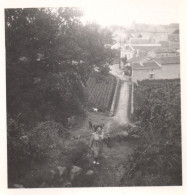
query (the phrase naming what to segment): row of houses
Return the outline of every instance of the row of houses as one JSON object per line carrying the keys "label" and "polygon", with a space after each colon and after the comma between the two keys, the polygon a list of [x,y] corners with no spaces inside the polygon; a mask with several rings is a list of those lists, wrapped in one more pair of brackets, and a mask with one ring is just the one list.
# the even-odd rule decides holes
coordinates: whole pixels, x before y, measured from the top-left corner
{"label": "row of houses", "polygon": [[121,59],[126,58],[126,61],[122,60],[121,64],[121,68],[124,69],[127,67],[131,67],[132,79],[133,82],[137,82],[138,80],[151,79],[173,79],[180,78],[180,54],[179,35],[173,34],[168,37],[168,46],[164,47],[161,43],[157,43],[150,38],[141,37],[135,38],[130,38],[121,48]]}
{"label": "row of houses", "polygon": [[120,47],[121,51],[121,58],[126,57],[127,59],[128,60],[134,57],[141,56],[143,55],[144,56],[151,54],[151,53],[156,55],[157,53],[159,56],[159,53],[165,56],[169,56],[178,55],[180,51],[180,48],[179,35],[173,34],[169,36],[168,35],[168,39],[167,46],[165,47],[161,44],[163,43],[157,43],[152,40],[153,39],[147,38],[130,38],[128,42],[124,44]]}
{"label": "row of houses", "polygon": [[179,28],[179,24],[162,25],[134,24],[134,28],[130,30],[125,30],[121,31],[118,42],[112,47],[115,49],[120,49],[121,62],[120,63],[120,68],[128,71],[123,71],[128,74],[131,72],[132,79],[135,83],[139,80],[150,79],[175,79],[180,77],[180,45]]}

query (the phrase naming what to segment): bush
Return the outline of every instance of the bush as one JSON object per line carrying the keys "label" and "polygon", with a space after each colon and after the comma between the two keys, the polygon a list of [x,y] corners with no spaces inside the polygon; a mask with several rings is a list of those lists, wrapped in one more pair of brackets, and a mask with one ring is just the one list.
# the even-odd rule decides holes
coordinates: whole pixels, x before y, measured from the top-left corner
{"label": "bush", "polygon": [[138,122],[138,126],[140,130],[139,134],[141,137],[139,144],[133,155],[131,155],[127,165],[126,163],[125,166],[126,171],[120,185],[136,186],[153,185],[182,185],[182,170],[181,147],[181,142],[180,97],[180,80],[164,80],[156,81],[158,80],[150,81],[146,80],[138,83],[138,86],[135,86],[134,97],[134,120]]}
{"label": "bush", "polygon": [[65,139],[69,136],[69,132],[61,125],[57,123],[49,121],[45,122],[38,123],[36,127],[29,131],[24,129],[24,126],[17,121],[10,118],[8,118],[8,169],[9,183],[14,181],[18,181],[21,177],[22,178],[25,173],[30,170],[33,163],[40,163],[46,161],[50,155],[50,149],[62,148]]}

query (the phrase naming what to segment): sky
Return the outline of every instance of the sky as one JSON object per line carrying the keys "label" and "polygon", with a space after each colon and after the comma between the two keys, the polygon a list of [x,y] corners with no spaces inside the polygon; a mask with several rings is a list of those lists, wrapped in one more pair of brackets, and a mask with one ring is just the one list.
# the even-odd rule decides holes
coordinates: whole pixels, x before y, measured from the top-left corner
{"label": "sky", "polygon": [[83,9],[84,13],[83,21],[94,21],[102,25],[112,25],[114,24],[127,26],[132,24],[134,22],[138,23],[157,24],[161,24],[178,23],[179,21],[180,8],[182,0],[96,0],[94,1],[88,1],[82,4]]}

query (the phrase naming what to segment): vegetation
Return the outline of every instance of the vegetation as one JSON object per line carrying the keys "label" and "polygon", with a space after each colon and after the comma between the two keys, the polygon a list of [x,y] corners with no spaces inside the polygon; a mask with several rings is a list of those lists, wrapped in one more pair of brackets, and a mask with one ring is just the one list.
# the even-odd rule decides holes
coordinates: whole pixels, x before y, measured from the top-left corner
{"label": "vegetation", "polygon": [[[109,111],[111,105],[115,87],[116,85],[116,79],[112,75],[104,76],[102,73],[102,80],[98,80],[97,78],[99,77],[89,77],[87,84],[88,93],[89,95],[88,102],[89,106],[93,108],[94,107],[98,108],[101,111],[106,112],[104,111]],[[101,74],[99,73],[98,73],[99,75]]]}
{"label": "vegetation", "polygon": [[[69,140],[67,126],[69,116],[83,115],[86,108],[85,101],[87,99],[85,91],[87,81],[95,65],[100,67],[110,61],[113,55],[110,49],[105,47],[106,44],[110,44],[112,40],[110,31],[95,24],[89,24],[83,25],[80,21],[82,13],[78,8],[44,8],[22,9],[5,9],[6,53],[7,91],[8,133],[8,169],[9,184],[19,180],[23,177],[22,173],[26,174],[34,164],[49,160],[47,151],[49,146],[53,147],[54,139],[56,140],[55,152],[65,149],[62,140]],[[24,166],[25,170],[22,170]]]}
{"label": "vegetation", "polygon": [[134,97],[134,108],[135,108],[133,117],[139,130],[138,133],[140,135],[141,139],[134,153],[129,157],[129,161],[125,166],[126,170],[123,178],[121,181],[121,185],[130,186],[145,186],[176,185],[182,185],[182,180],[181,137],[180,90],[180,80],[161,80],[155,81],[146,80],[140,82],[135,86]]}

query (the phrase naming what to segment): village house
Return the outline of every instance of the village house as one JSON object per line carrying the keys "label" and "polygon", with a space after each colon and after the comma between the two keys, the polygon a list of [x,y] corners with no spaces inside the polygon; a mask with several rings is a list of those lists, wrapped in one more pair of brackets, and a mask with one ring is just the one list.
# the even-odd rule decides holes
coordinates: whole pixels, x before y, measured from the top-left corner
{"label": "village house", "polygon": [[171,57],[155,58],[154,60],[156,63],[162,67],[160,72],[158,76],[157,75],[157,79],[175,79],[180,78],[180,56],[175,56],[177,57]]}
{"label": "village house", "polygon": [[180,57],[178,56],[174,57],[168,57],[156,58],[153,60],[142,62],[133,62],[132,65],[132,81],[135,82],[147,79],[175,79],[180,78]]}
{"label": "village house", "polygon": [[167,25],[155,25],[147,24],[143,24],[139,23],[141,24],[134,24],[134,29],[136,33],[137,37],[138,35],[142,35],[142,37],[145,37],[150,38],[156,42],[163,41],[167,41],[168,39],[168,34],[169,28],[168,30],[169,26]]}
{"label": "village house", "polygon": [[123,47],[121,49],[121,58],[124,58],[126,55],[127,60],[128,60],[134,57],[135,53],[135,49],[130,45],[128,44],[127,44],[123,45]]}
{"label": "village house", "polygon": [[147,79],[155,79],[159,73],[159,71],[161,68],[156,62],[152,61],[148,62],[141,63],[143,62],[138,62],[132,63],[132,73],[131,78],[132,76],[132,82],[135,82]]}
{"label": "village house", "polygon": [[[124,58],[126,55],[127,61],[128,61],[133,58],[141,56],[147,56],[147,54],[148,52],[160,47],[161,45],[161,44],[153,42],[154,41],[148,38],[144,38],[140,37],[142,38],[130,38],[127,43],[122,46],[121,49],[121,58]],[[126,64],[123,64],[123,60],[121,63],[121,68],[123,69]]]}
{"label": "village house", "polygon": [[163,47],[159,48],[158,48],[148,52],[148,56],[152,57],[153,58],[168,57],[175,57],[180,55],[180,53],[174,49],[166,48],[161,48]]}
{"label": "village house", "polygon": [[169,48],[172,49],[176,49],[174,50],[179,51],[180,47],[180,45],[179,34],[169,34],[168,37]]}

